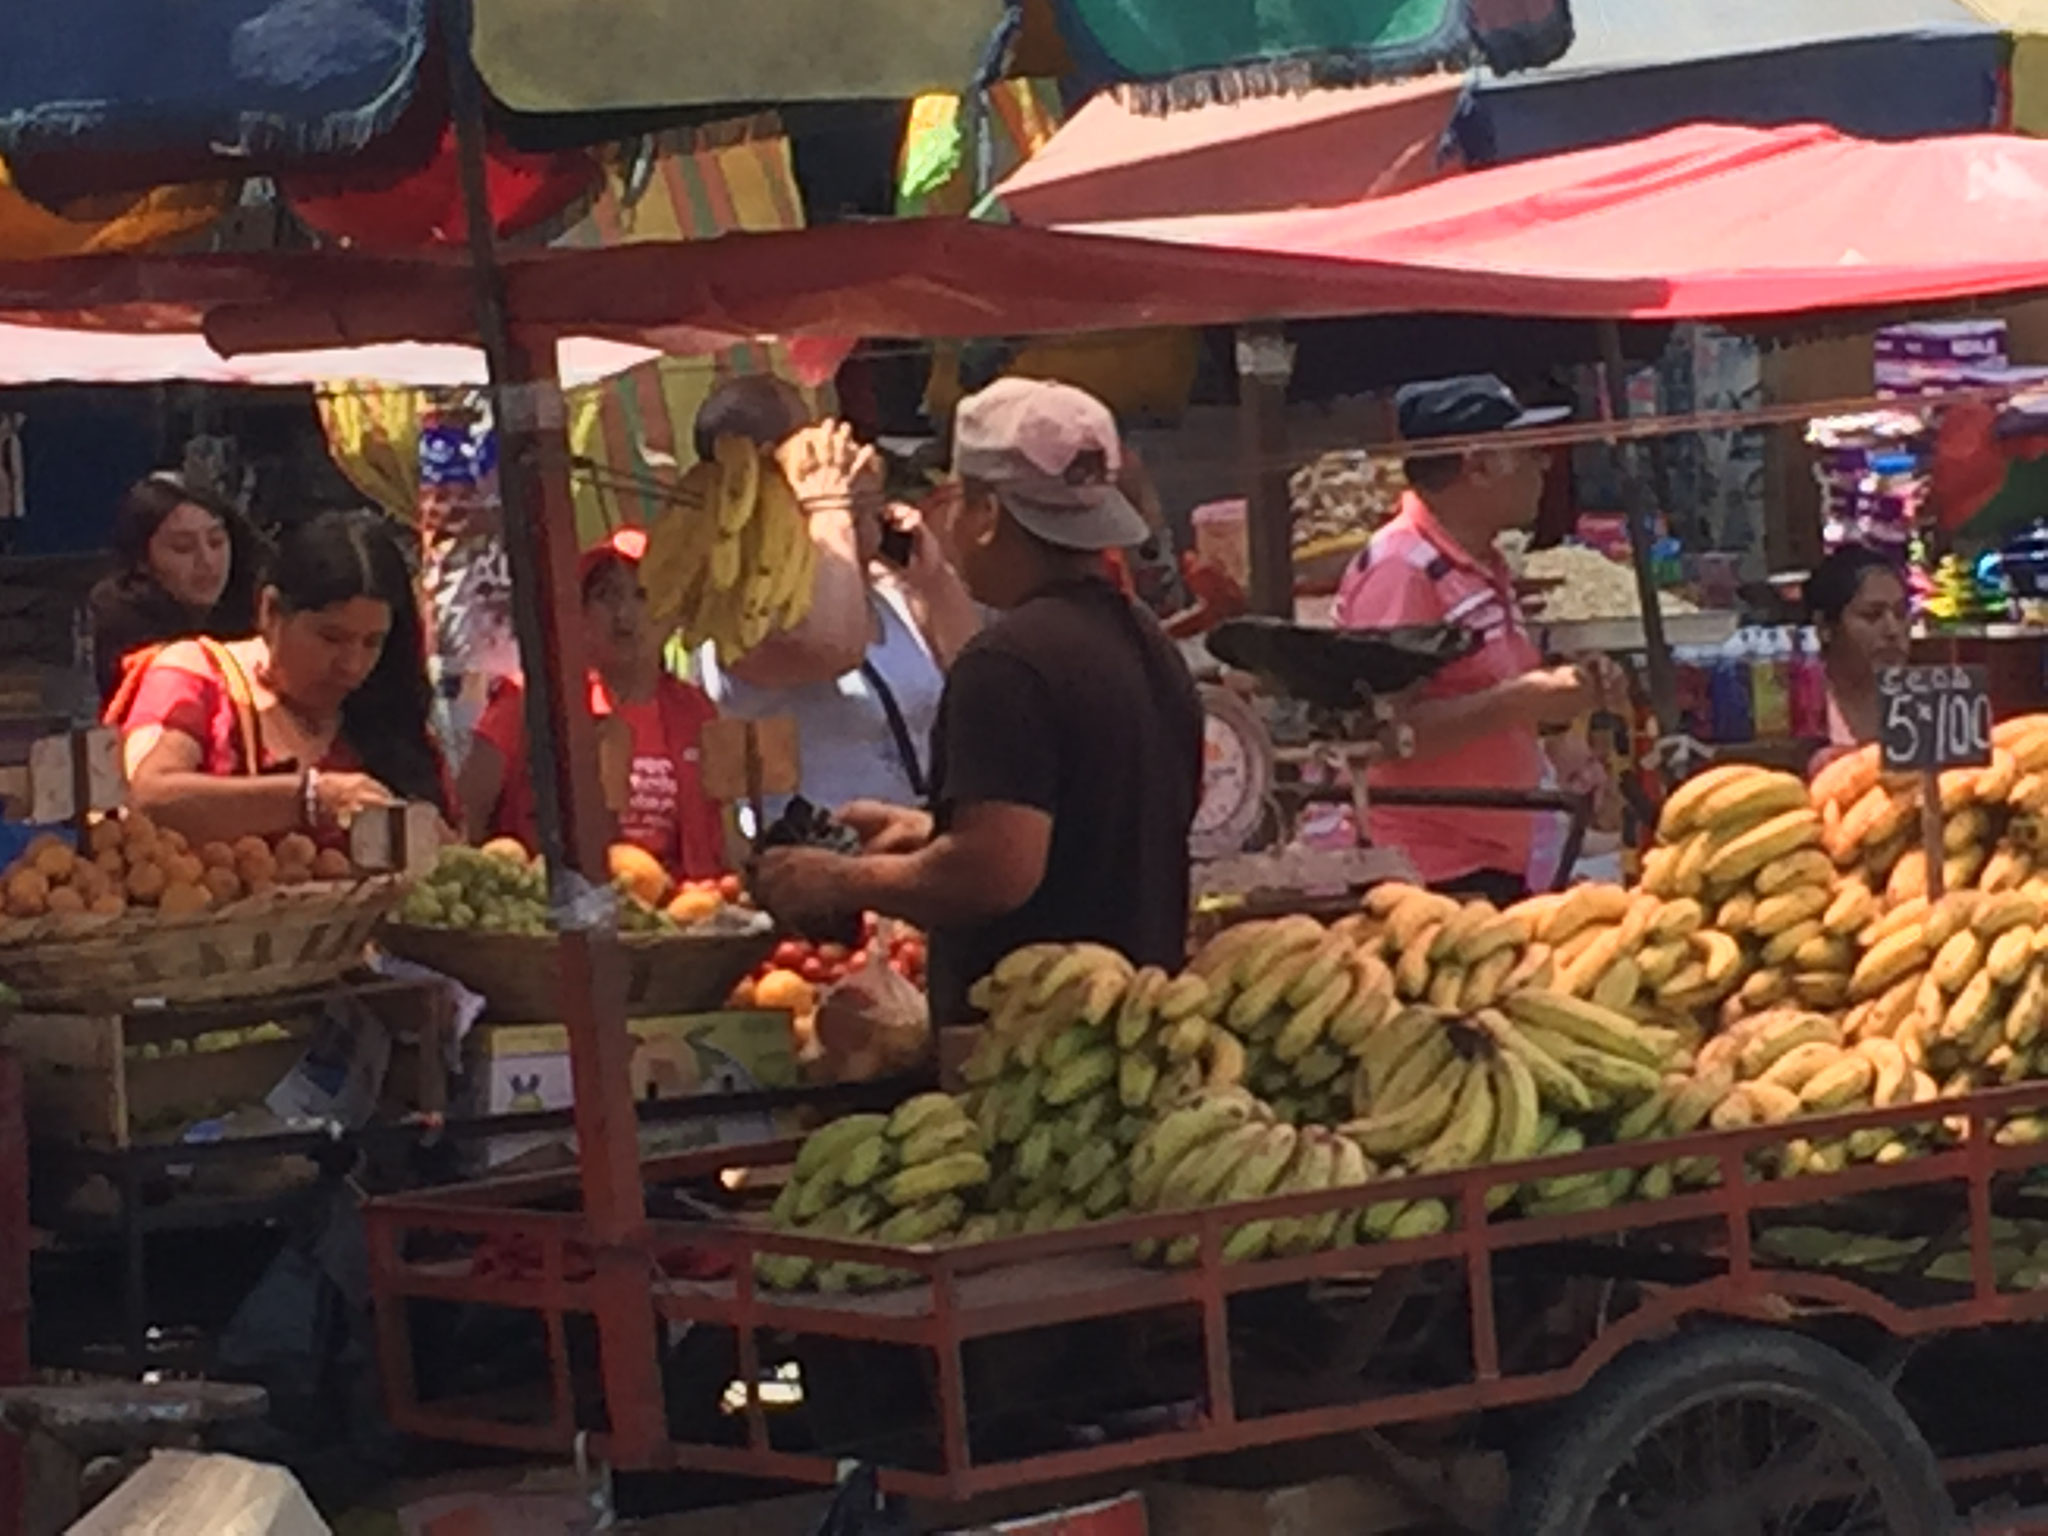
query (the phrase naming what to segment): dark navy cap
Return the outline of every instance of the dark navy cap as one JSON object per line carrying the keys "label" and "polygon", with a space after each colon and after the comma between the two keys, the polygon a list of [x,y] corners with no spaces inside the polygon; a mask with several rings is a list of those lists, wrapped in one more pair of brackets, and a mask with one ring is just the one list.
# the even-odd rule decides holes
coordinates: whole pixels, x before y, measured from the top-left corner
{"label": "dark navy cap", "polygon": [[1525,408],[1505,383],[1494,375],[1471,375],[1404,385],[1396,395],[1399,433],[1403,440],[1420,441],[1435,438],[1458,438],[1550,424],[1566,419],[1571,413],[1568,407]]}

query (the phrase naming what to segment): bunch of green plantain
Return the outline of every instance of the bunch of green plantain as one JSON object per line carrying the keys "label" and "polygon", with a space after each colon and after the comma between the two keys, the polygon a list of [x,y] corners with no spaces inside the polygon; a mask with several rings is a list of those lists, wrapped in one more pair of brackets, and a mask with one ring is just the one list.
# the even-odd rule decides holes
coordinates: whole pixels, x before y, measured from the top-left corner
{"label": "bunch of green plantain", "polygon": [[1228,1031],[1230,1043],[1219,1052],[1228,1070],[1210,1074],[1211,1084],[1241,1081],[1266,1100],[1278,1118],[1291,1124],[1331,1124],[1348,1113],[1350,1082],[1359,1053],[1396,1007],[1393,971],[1367,942],[1363,915],[1327,926],[1305,916],[1244,923],[1224,930],[1195,956],[1187,973],[1206,987],[1211,1013]]}
{"label": "bunch of green plantain", "polygon": [[1135,969],[1124,957],[1102,946],[1041,944],[1009,954],[973,991],[973,1001],[988,1017],[975,1049],[963,1066],[967,1106],[989,1148],[995,1173],[985,1203],[1009,1228],[1029,1232],[1062,1230],[1121,1213],[1129,1201],[1125,1155],[1155,1115],[1206,1084],[1236,1082],[1244,1057],[1234,1037],[1213,1022],[1211,989],[1194,974],[1173,977],[1158,968]]}
{"label": "bunch of green plantain", "polygon": [[[930,1092],[905,1101],[890,1114],[856,1114],[832,1121],[811,1134],[801,1147],[790,1178],[769,1214],[777,1229],[902,1246],[947,1240],[970,1241],[995,1235],[995,1224],[969,1214],[969,1204],[989,1181],[990,1167],[979,1131],[954,1097]],[[761,1254],[755,1262],[760,1283],[776,1290],[864,1291],[910,1282],[914,1276],[882,1266],[855,1262],[816,1263],[797,1255]]]}
{"label": "bunch of green plantain", "polygon": [[[1276,1118],[1270,1107],[1240,1086],[1199,1090],[1155,1121],[1131,1150],[1128,1164],[1131,1209],[1142,1212],[1189,1210],[1290,1194],[1363,1186],[1378,1172],[1356,1142],[1321,1126],[1295,1127]],[[1357,1243],[1367,1214],[1352,1206],[1299,1218],[1255,1220],[1224,1229],[1221,1256],[1225,1263],[1301,1255]],[[1162,1243],[1147,1240],[1136,1245],[1139,1260],[1183,1268],[1199,1257],[1199,1236],[1190,1234]],[[1407,1203],[1395,1201],[1387,1225]]]}

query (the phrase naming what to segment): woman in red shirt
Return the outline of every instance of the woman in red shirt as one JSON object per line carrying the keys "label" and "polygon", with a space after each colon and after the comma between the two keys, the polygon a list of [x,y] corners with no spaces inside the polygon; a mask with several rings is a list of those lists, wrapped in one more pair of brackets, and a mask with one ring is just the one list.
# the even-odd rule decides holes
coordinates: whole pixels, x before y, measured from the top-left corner
{"label": "woman in red shirt", "polygon": [[182,640],[136,655],[106,711],[107,722],[120,728],[133,805],[197,843],[302,830],[337,834],[363,808],[417,799],[447,808],[440,761],[429,731],[431,701],[420,621],[408,566],[385,520],[376,514],[332,512],[313,517],[284,535],[258,597],[256,637],[238,641]]}
{"label": "woman in red shirt", "polygon": [[[661,637],[652,632],[637,567],[647,544],[641,531],[627,528],[584,556],[581,573],[586,642],[592,662],[589,705],[594,715],[618,721],[631,745],[628,802],[619,817],[618,836],[655,856],[676,879],[707,879],[726,872],[724,821],[719,807],[702,792],[698,737],[717,712],[702,691],[671,676],[660,663]],[[466,835],[472,843],[499,836],[515,838],[530,849],[537,845],[536,811],[525,742],[523,689],[509,679],[496,690],[479,721],[458,783]]]}

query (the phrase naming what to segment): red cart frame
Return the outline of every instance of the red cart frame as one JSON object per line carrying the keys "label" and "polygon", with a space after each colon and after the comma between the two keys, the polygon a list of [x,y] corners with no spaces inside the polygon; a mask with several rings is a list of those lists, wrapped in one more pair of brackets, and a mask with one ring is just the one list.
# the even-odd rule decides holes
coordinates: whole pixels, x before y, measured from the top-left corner
{"label": "red cart frame", "polygon": [[[1782,1324],[1817,1312],[1857,1314],[1898,1338],[2048,1317],[2048,1291],[2001,1291],[1993,1261],[1993,1179],[2048,1164],[2048,1146],[1999,1144],[1995,1133],[2014,1116],[2048,1110],[2048,1083],[1951,1100],[1939,1116],[1968,1123],[1960,1143],[1892,1166],[1857,1165],[1838,1174],[1768,1179],[1752,1160],[1796,1137],[1830,1138],[1869,1128],[1930,1125],[1929,1105],[1899,1106],[1731,1132],[1598,1148],[1569,1157],[1101,1223],[1092,1227],[959,1247],[897,1247],[772,1232],[759,1225],[651,1223],[647,1244],[617,1257],[640,1277],[652,1315],[736,1331],[747,1435],[744,1447],[680,1442],[670,1438],[660,1405],[605,1399],[611,1432],[589,1435],[590,1449],[624,1469],[687,1469],[829,1485],[840,1471],[833,1457],[779,1450],[771,1443],[761,1391],[761,1334],[772,1331],[914,1348],[930,1355],[940,1459],[936,1470],[885,1468],[881,1481],[892,1492],[949,1500],[1247,1448],[1542,1402],[1575,1392],[1620,1351],[1702,1313]],[[532,1452],[570,1453],[582,1437],[573,1405],[565,1319],[600,1304],[594,1283],[570,1277],[569,1253],[595,1237],[580,1215],[529,1209],[573,1190],[572,1175],[497,1181],[377,1202],[367,1210],[382,1359],[394,1418],[401,1429],[437,1438]],[[979,1462],[970,1451],[971,1392],[962,1354],[967,1343],[990,1336],[1179,1307],[1199,1311],[1205,1389],[1197,1422],[1108,1443],[1003,1462]],[[1300,1283],[1403,1272],[1434,1262],[1456,1266],[1470,1326],[1466,1381],[1251,1417],[1239,1412],[1226,1308],[1234,1295]],[[1643,1305],[1580,1340],[1566,1363],[1522,1373],[1504,1367],[1494,1263],[1518,1250],[1681,1225],[1718,1272],[1700,1281],[1648,1287]],[[1971,1282],[1935,1304],[1907,1306],[1845,1273],[1758,1262],[1751,1218],[1865,1195],[1959,1184],[1967,1213]],[[544,1422],[509,1423],[474,1406],[426,1404],[413,1386],[409,1299],[469,1302],[540,1313],[550,1342],[552,1408]],[[1223,1238],[1240,1223],[1427,1196],[1444,1197],[1459,1215],[1441,1235],[1249,1264],[1222,1264]],[[1529,1218],[1485,1214],[1487,1190],[1501,1184],[1698,1158],[1714,1162],[1720,1182],[1699,1191],[1571,1215]],[[882,1264],[918,1275],[917,1284],[866,1295],[776,1294],[756,1287],[752,1259],[763,1252]],[[407,1248],[426,1236],[538,1240],[544,1256],[537,1281],[474,1278],[462,1266],[409,1259]],[[651,1183],[710,1178],[722,1170],[787,1163],[794,1143],[702,1151],[648,1163]],[[1144,1269],[1127,1256],[1135,1240],[1199,1234],[1200,1260],[1187,1270]],[[665,1279],[654,1254],[681,1246],[727,1258],[731,1276],[712,1282]],[[2048,1462],[2031,1451],[1946,1466],[1952,1477],[1981,1477]],[[625,1442],[655,1446],[648,1457],[621,1454]]]}

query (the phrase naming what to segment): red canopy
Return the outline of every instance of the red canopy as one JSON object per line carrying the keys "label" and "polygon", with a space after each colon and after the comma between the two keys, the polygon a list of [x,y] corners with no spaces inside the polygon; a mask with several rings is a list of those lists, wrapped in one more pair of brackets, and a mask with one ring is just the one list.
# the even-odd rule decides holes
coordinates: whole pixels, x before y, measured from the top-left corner
{"label": "red canopy", "polygon": [[[1636,144],[1468,174],[1416,191],[1332,209],[1170,220],[1065,233],[941,220],[896,221],[593,251],[531,250],[505,258],[510,313],[533,327],[687,350],[740,337],[965,337],[1352,315],[1444,312],[1566,318],[1711,318],[1899,305],[2048,287],[2048,141],[1976,136],[1896,145],[1845,140],[1826,130],[1694,127]],[[0,310],[50,323],[204,329],[222,351],[276,351],[402,341],[465,341],[475,334],[471,273],[458,251],[383,256],[331,251],[212,257],[114,257],[0,265]]]}
{"label": "red canopy", "polygon": [[1816,309],[1898,305],[2048,286],[2048,142],[1988,134],[1877,144],[1811,125],[1770,131],[1699,124],[1635,142],[1471,173],[1391,198],[1357,200],[1343,206],[1091,225],[1094,232],[1217,250],[1395,264],[1415,268],[1419,288],[1435,273],[1454,273],[1487,286],[1479,308],[1499,314],[1679,319],[1787,314]]}

